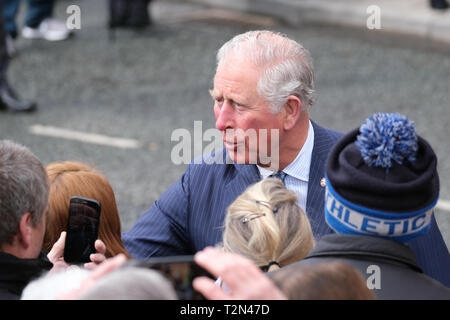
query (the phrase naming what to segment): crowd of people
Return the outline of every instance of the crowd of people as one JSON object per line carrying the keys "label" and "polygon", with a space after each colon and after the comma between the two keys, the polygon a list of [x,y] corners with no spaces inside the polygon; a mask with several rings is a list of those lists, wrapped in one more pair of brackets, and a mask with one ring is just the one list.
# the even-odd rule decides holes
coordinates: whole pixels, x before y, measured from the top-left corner
{"label": "crowd of people", "polygon": [[[0,140],[0,297],[6,299],[177,299],[174,289],[165,277],[154,270],[136,267],[128,262],[159,256],[195,255],[195,262],[215,278],[199,277],[193,281],[194,288],[208,299],[450,299],[450,256],[433,214],[439,195],[439,180],[436,155],[427,141],[416,133],[414,123],[401,114],[376,113],[346,134],[323,128],[309,118],[315,100],[313,67],[309,53],[301,44],[283,35],[269,31],[250,31],[234,37],[220,48],[217,55],[217,65],[212,92],[217,129],[224,134],[224,157],[231,161],[212,163],[206,157],[201,164],[196,161],[189,165],[180,179],[167,189],[127,232],[122,233],[114,193],[105,176],[85,164],[71,161],[43,165],[29,149],[11,141]],[[63,261],[69,202],[72,196],[92,198],[101,203],[101,215],[96,251],[84,266],[72,266]],[[279,138],[277,162],[263,162],[259,148],[240,135],[231,136],[226,132],[239,130],[276,130]],[[269,134],[266,139],[276,139]]]}

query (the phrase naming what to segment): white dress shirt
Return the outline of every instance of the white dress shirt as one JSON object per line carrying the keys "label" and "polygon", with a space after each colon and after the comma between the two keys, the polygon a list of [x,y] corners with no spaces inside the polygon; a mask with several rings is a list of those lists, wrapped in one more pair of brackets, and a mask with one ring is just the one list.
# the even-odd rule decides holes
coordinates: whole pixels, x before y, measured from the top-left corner
{"label": "white dress shirt", "polygon": [[[306,208],[308,188],[309,175],[312,153],[314,142],[314,130],[310,120],[309,122],[308,136],[302,148],[297,155],[293,162],[292,162],[285,168],[281,170],[287,174],[284,182],[287,189],[295,191],[298,197],[298,204],[306,213]],[[266,169],[257,165],[259,172],[263,180],[275,172]]]}

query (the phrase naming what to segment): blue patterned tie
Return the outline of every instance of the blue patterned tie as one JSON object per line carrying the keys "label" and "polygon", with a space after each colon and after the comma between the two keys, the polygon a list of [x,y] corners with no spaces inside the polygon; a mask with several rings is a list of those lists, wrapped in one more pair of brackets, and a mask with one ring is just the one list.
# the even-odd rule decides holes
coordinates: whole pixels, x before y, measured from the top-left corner
{"label": "blue patterned tie", "polygon": [[282,171],[278,171],[268,176],[270,178],[274,178],[272,177],[279,178],[283,183],[283,184],[285,183],[285,179],[287,175],[285,172]]}

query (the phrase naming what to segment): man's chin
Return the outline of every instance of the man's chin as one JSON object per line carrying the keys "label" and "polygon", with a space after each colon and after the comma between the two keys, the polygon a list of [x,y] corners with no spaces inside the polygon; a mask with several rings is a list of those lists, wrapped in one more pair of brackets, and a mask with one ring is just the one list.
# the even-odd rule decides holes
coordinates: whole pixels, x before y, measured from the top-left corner
{"label": "man's chin", "polygon": [[240,152],[238,152],[234,150],[229,150],[227,149],[229,157],[234,163],[241,164],[257,164],[257,157],[249,157],[248,153]]}
{"label": "man's chin", "polygon": [[274,171],[278,170],[279,163],[279,159],[277,158],[273,158],[267,157],[259,158],[255,155],[251,158],[248,153],[241,153],[237,152],[234,150],[229,150],[227,149],[228,156],[234,163],[239,164],[252,164],[262,166],[260,167],[270,168],[270,170]]}

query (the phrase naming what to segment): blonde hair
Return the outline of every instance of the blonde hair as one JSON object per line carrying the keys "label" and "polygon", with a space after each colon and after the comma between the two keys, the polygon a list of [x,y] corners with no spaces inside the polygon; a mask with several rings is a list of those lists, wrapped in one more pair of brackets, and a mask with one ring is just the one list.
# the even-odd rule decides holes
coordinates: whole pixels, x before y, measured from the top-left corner
{"label": "blonde hair", "polygon": [[106,246],[106,257],[111,257],[123,252],[128,257],[130,257],[125,248],[121,239],[121,224],[113,189],[108,181],[104,176],[85,164],[78,162],[67,161],[63,162],[58,162],[49,164],[46,169],[50,182],[49,210],[46,225],[46,231],[44,239],[44,249],[49,251],[58,239],[62,231],[66,231],[67,225],[70,198],[73,196],[80,196],[95,199],[101,203],[101,211],[98,238],[104,242]]}
{"label": "blonde hair", "polygon": [[252,260],[259,266],[269,266],[269,271],[286,265],[303,259],[314,246],[314,239],[309,221],[305,213],[297,204],[298,199],[294,191],[287,190],[279,178],[267,178],[251,186],[230,205],[226,214],[222,245],[226,251],[240,254]]}

